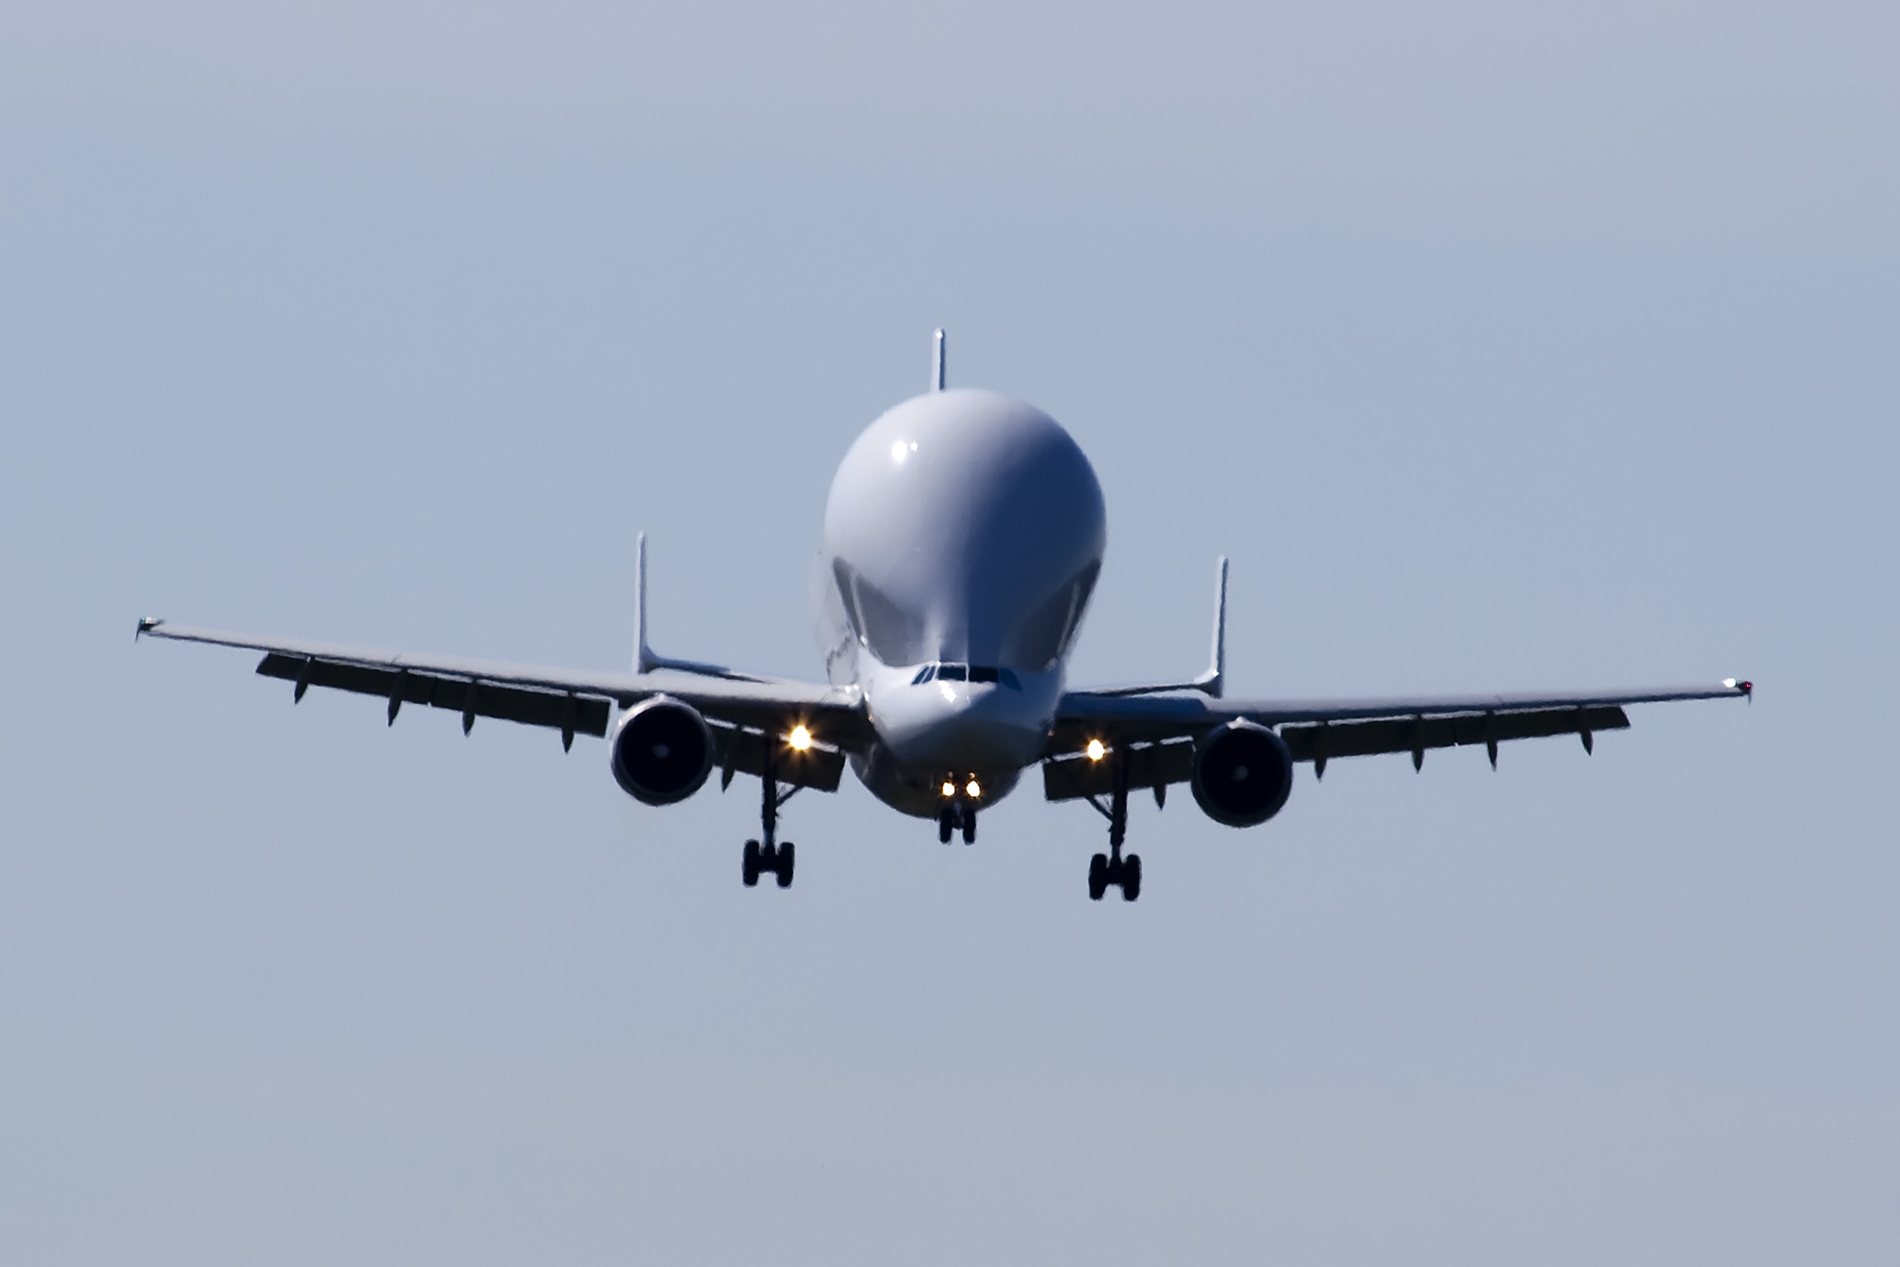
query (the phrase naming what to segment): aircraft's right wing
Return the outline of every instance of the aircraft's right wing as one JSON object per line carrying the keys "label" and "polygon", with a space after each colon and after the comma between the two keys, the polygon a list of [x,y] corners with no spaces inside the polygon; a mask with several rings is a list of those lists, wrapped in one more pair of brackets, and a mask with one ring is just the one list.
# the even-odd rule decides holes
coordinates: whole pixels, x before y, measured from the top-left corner
{"label": "aircraft's right wing", "polygon": [[1149,695],[1080,691],[1064,694],[1046,753],[1045,782],[1049,799],[1098,794],[1108,782],[1107,762],[1088,760],[1091,740],[1108,749],[1124,748],[1130,765],[1129,787],[1162,786],[1192,777],[1194,740],[1219,726],[1242,719],[1277,729],[1295,761],[1312,761],[1320,775],[1332,757],[1409,752],[1418,766],[1426,749],[1483,744],[1495,766],[1500,741],[1575,733],[1589,750],[1596,732],[1629,727],[1623,706],[1642,703],[1752,696],[1752,682],[1730,679],[1715,685],[1615,690],[1348,699],[1229,700],[1183,691]]}
{"label": "aircraft's right wing", "polygon": [[1169,685],[1119,687],[1067,692],[1061,699],[1044,758],[1045,791],[1050,800],[1104,794],[1114,782],[1118,765],[1128,787],[1154,787],[1158,799],[1167,785],[1193,778],[1196,740],[1219,727],[1241,719],[1277,730],[1294,761],[1311,761],[1318,776],[1333,757],[1409,752],[1418,769],[1428,748],[1483,744],[1495,769],[1500,741],[1575,733],[1591,751],[1595,732],[1628,728],[1626,704],[1752,696],[1752,682],[1732,679],[1711,685],[1610,690],[1440,696],[1233,701],[1222,698],[1225,676],[1224,625],[1228,560],[1217,561],[1211,664],[1199,677]]}
{"label": "aircraft's right wing", "polygon": [[661,693],[694,706],[713,724],[718,761],[728,782],[733,772],[762,774],[765,743],[805,726],[812,741],[809,747],[774,759],[775,776],[784,783],[836,790],[846,754],[865,746],[874,734],[855,690],[801,682],[661,669],[640,674],[562,669],[459,657],[407,654],[380,649],[184,626],[150,618],[139,621],[139,635],[263,651],[256,673],[294,683],[293,700],[300,700],[311,685],[383,698],[392,725],[403,703],[412,703],[461,713],[465,732],[482,716],[559,730],[566,748],[577,734],[605,736],[613,706],[627,708]]}

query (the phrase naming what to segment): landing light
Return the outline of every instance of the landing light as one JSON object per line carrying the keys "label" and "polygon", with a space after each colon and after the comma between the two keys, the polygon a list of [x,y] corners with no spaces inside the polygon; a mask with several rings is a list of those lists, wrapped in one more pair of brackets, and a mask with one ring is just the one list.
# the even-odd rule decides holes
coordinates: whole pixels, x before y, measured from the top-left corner
{"label": "landing light", "polygon": [[801,724],[794,727],[788,738],[789,745],[794,749],[800,751],[808,750],[812,743],[812,738],[808,728]]}
{"label": "landing light", "polygon": [[1106,751],[1105,747],[1099,739],[1090,739],[1086,749],[1087,757],[1092,761],[1099,761],[1104,758]]}
{"label": "landing light", "polygon": [[947,781],[942,784],[941,793],[946,798],[954,796],[956,790],[953,782]]}
{"label": "landing light", "polygon": [[969,798],[974,799],[980,798],[982,791],[981,787],[978,781],[973,778],[967,784],[965,790]]}

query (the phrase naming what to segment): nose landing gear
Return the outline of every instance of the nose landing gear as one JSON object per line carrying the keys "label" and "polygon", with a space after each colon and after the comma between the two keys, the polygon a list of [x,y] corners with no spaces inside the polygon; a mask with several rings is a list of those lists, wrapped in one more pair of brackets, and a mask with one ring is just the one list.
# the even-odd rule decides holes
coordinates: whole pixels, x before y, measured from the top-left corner
{"label": "nose landing gear", "polygon": [[975,774],[967,776],[967,783],[953,772],[945,776],[942,782],[938,821],[940,843],[949,844],[956,831],[961,830],[965,845],[975,844],[978,801],[983,788]]}
{"label": "nose landing gear", "polygon": [[949,844],[955,832],[960,828],[966,845],[974,845],[976,837],[976,805],[959,799],[945,803],[940,809],[938,819],[940,843]]}

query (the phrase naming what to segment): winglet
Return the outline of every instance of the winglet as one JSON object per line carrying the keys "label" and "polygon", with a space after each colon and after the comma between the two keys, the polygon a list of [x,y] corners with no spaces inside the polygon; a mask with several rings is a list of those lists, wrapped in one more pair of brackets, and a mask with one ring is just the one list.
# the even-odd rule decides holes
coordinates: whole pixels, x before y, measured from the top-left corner
{"label": "winglet", "polygon": [[1192,685],[1213,698],[1221,698],[1224,688],[1224,621],[1228,566],[1228,557],[1220,556],[1217,563],[1217,574],[1214,628],[1209,669],[1193,681]]}
{"label": "winglet", "polygon": [[633,670],[636,675],[648,672],[654,667],[657,658],[653,654],[648,643],[646,609],[646,540],[643,531],[636,538],[636,607],[635,611],[636,641],[633,664]]}
{"label": "winglet", "polygon": [[933,393],[945,391],[946,373],[946,335],[944,329],[939,328],[934,331],[934,342],[932,384]]}
{"label": "winglet", "polygon": [[135,633],[135,643],[139,637],[163,624],[163,620],[159,618],[145,617],[139,620]]}

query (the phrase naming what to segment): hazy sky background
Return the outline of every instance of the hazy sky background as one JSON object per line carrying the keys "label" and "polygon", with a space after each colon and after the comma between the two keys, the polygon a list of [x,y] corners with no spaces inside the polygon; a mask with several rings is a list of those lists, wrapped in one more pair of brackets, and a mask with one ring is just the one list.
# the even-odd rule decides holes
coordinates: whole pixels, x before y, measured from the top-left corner
{"label": "hazy sky background", "polygon": [[[1872,4],[817,5],[19,4],[0,9],[0,1259],[31,1264],[731,1263],[1890,1264],[1900,1255],[1900,731],[1900,439],[1900,10]],[[1218,828],[1185,796],[1132,813],[1143,899],[1088,903],[1084,876],[1103,824],[1024,785],[965,850],[848,787],[787,806],[800,872],[791,892],[740,887],[739,844],[757,826],[755,782],[656,812],[617,791],[601,744],[413,709],[387,729],[379,703],[256,680],[248,654],[132,642],[138,616],[560,664],[618,667],[630,654],[633,535],[650,533],[653,638],[661,651],[816,677],[805,586],[830,472],[863,425],[924,385],[935,325],[951,330],[950,378],[1033,400],[1071,427],[1105,484],[1111,551],[1074,670],[1079,683],[1195,671],[1203,664],[1213,556],[1233,555],[1229,678],[1237,695],[1572,687],[1754,677],[1757,702],[1635,708],[1630,733],[1507,746],[1495,776],[1474,751],[1338,762],[1262,829]]]}

